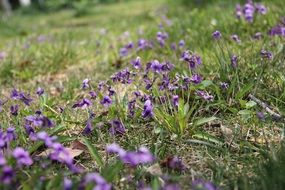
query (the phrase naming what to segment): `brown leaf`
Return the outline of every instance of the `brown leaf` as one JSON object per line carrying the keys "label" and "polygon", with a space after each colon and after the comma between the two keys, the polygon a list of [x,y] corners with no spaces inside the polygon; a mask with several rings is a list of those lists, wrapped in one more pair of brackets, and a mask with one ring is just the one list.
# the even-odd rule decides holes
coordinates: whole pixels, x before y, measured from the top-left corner
{"label": "brown leaf", "polygon": [[151,175],[155,175],[159,176],[162,175],[162,172],[159,164],[157,163],[147,168],[146,171],[150,173]]}
{"label": "brown leaf", "polygon": [[[83,150],[78,149],[66,148],[65,149],[69,154],[72,158],[74,158],[82,154],[83,152]],[[44,151],[37,155],[41,157],[46,157],[51,153],[54,151],[52,149],[48,149]],[[64,159],[65,155],[64,156],[61,152],[61,154],[59,154],[59,158],[60,158]]]}
{"label": "brown leaf", "polygon": [[78,140],[73,141],[70,145],[70,148],[75,149],[86,151],[88,150],[87,146]]}

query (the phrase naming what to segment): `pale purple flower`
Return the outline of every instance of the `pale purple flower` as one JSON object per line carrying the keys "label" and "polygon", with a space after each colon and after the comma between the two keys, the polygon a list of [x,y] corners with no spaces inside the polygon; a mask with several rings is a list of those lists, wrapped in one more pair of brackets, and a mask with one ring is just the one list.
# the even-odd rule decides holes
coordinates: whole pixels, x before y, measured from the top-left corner
{"label": "pale purple flower", "polygon": [[86,123],[86,125],[82,133],[82,134],[87,135],[91,133],[93,128],[92,125],[92,120],[93,119],[89,118]]}
{"label": "pale purple flower", "polygon": [[91,98],[92,99],[96,99],[97,97],[97,93],[94,91],[90,91],[89,94]]}
{"label": "pale purple flower", "polygon": [[175,170],[182,171],[186,169],[186,167],[183,163],[181,158],[176,156],[172,157],[170,157],[167,161],[167,166],[171,169]]}
{"label": "pale purple flower", "polygon": [[122,47],[119,52],[120,56],[123,57],[127,56],[128,54],[128,49],[126,47]]}
{"label": "pale purple flower", "polygon": [[3,51],[0,51],[0,61],[7,57],[7,53]]}
{"label": "pale purple flower", "polygon": [[12,99],[21,100],[25,105],[29,106],[32,101],[32,99],[28,96],[30,95],[27,95],[22,92],[18,91],[15,89],[14,88],[11,92],[10,98],[11,97]]}
{"label": "pale purple flower", "polygon": [[151,70],[156,73],[160,73],[162,70],[162,66],[164,66],[160,63],[159,62],[158,60],[155,60],[151,62]]}
{"label": "pale purple flower", "polygon": [[107,182],[100,174],[96,173],[88,173],[84,178],[81,185],[84,187],[85,186],[89,184],[90,183],[95,183],[95,185],[93,189],[94,190],[111,190],[112,188],[112,186],[108,183]]}
{"label": "pale purple flower", "polygon": [[238,57],[236,55],[232,55],[231,58],[231,65],[233,68],[237,68],[238,61]]}
{"label": "pale purple flower", "polygon": [[1,167],[5,166],[7,162],[5,158],[1,152],[0,155],[0,167]]}
{"label": "pale purple flower", "polygon": [[198,90],[197,89],[196,94],[202,98],[207,101],[212,101],[214,97],[207,92],[205,91]]}
{"label": "pale purple flower", "polygon": [[20,167],[24,165],[27,166],[29,166],[33,164],[33,160],[30,157],[29,153],[22,148],[20,147],[18,147],[14,149],[12,154],[15,159],[16,159],[18,166],[20,166]]}
{"label": "pale purple flower", "polygon": [[185,41],[183,39],[179,41],[179,48],[183,48],[185,45]]}
{"label": "pale purple flower", "polygon": [[270,60],[274,59],[273,58],[273,54],[269,51],[262,49],[260,53],[262,58]]}
{"label": "pale purple flower", "polygon": [[236,16],[239,20],[242,16],[244,14],[242,12],[242,8],[240,4],[237,4],[236,7]]}
{"label": "pale purple flower", "polygon": [[72,188],[73,184],[71,180],[66,177],[64,177],[64,181],[63,184],[64,190],[72,190]]}
{"label": "pale purple flower", "polygon": [[202,61],[200,56],[192,53],[188,50],[187,50],[183,52],[181,56],[180,60],[183,61],[187,62],[188,64],[189,69],[194,70],[198,65],[202,64]]}
{"label": "pale purple flower", "polygon": [[267,9],[263,4],[257,3],[256,2],[255,7],[258,13],[263,14],[261,15],[265,15],[267,13]]}
{"label": "pale purple flower", "polygon": [[50,128],[54,126],[54,123],[47,117],[41,114],[41,112],[38,112],[34,115],[30,115],[26,117],[25,116],[26,124],[28,124],[38,127],[45,127]]}
{"label": "pale purple flower", "polygon": [[192,188],[195,190],[218,190],[218,189],[212,182],[201,180],[196,180],[192,182]]}

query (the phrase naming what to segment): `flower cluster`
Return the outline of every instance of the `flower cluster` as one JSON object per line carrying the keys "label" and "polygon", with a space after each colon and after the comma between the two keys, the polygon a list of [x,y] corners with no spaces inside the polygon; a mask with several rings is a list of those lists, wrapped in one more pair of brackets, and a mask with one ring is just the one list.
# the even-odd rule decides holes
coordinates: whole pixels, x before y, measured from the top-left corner
{"label": "flower cluster", "polygon": [[257,3],[253,3],[253,1],[251,0],[247,0],[247,2],[242,6],[239,4],[236,5],[236,16],[239,20],[240,19],[243,17],[247,22],[251,23],[253,22],[255,13],[257,13],[263,15],[267,13],[267,9],[263,4]]}

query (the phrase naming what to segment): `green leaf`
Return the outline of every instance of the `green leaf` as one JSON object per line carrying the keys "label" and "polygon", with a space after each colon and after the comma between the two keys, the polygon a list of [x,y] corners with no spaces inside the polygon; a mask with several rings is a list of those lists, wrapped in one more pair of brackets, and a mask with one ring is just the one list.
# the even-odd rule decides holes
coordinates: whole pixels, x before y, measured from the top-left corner
{"label": "green leaf", "polygon": [[97,149],[85,138],[83,138],[83,141],[84,143],[87,147],[91,155],[98,165],[101,167],[104,165],[101,157],[99,154]]}
{"label": "green leaf", "polygon": [[193,135],[193,137],[209,141],[210,142],[220,145],[223,145],[223,142],[218,139],[214,137],[209,134],[200,132],[201,133],[197,133]]}
{"label": "green leaf", "polygon": [[256,102],[252,101],[248,101],[245,105],[247,109],[251,108],[257,105]]}
{"label": "green leaf", "polygon": [[102,176],[109,182],[113,182],[116,177],[117,176],[118,176],[120,172],[123,168],[124,166],[122,162],[120,161],[118,161],[113,164],[109,164],[104,167],[101,171]]}
{"label": "green leaf", "polygon": [[199,126],[204,124],[215,120],[219,118],[212,116],[214,117],[202,118],[195,121],[195,126]]}
{"label": "green leaf", "polygon": [[252,83],[249,84],[245,86],[236,94],[235,99],[237,100],[242,99],[242,96],[243,98],[245,94],[251,90],[254,84]]}

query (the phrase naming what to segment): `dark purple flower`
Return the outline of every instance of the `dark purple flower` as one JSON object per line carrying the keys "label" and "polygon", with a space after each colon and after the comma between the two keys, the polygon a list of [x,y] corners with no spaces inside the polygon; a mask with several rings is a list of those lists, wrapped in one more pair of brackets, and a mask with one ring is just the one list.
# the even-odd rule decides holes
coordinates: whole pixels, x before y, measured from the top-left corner
{"label": "dark purple flower", "polygon": [[82,89],[86,89],[89,88],[89,84],[90,80],[86,78],[86,80],[85,78],[82,82]]}
{"label": "dark purple flower", "polygon": [[219,40],[222,36],[221,32],[220,31],[216,31],[212,33],[212,37],[216,40]]}
{"label": "dark purple flower", "polygon": [[248,1],[244,6],[243,9],[243,14],[245,19],[250,23],[254,22],[253,21],[254,13],[255,11],[255,7],[254,7],[253,3]]}
{"label": "dark purple flower", "polygon": [[123,124],[120,120],[113,120],[109,123],[111,124],[111,129],[110,127],[109,132],[113,135],[122,135],[124,134],[126,130],[124,125]]}
{"label": "dark purple flower", "polygon": [[272,36],[278,36],[285,37],[285,25],[277,24],[279,25],[277,25],[270,29],[272,30],[269,31],[269,35]]}
{"label": "dark purple flower", "polygon": [[238,35],[234,34],[232,36],[231,34],[231,39],[236,42],[239,43],[241,42]]}
{"label": "dark purple flower", "polygon": [[25,116],[26,124],[32,124],[33,126],[40,127],[46,127],[50,128],[54,126],[54,124],[49,118],[45,116],[40,113],[36,113],[35,115],[30,115],[26,117]]}
{"label": "dark purple flower", "polygon": [[109,94],[109,96],[112,96],[116,93],[114,89],[110,87],[108,88]]}
{"label": "dark purple flower", "polygon": [[2,169],[2,173],[0,177],[0,181],[4,184],[10,184],[12,181],[15,175],[14,171],[13,171],[12,167],[8,166],[4,166]]}
{"label": "dark purple flower", "polygon": [[266,50],[262,49],[260,53],[262,58],[270,60],[274,59],[273,58],[273,56],[271,52]]}
{"label": "dark purple flower", "polygon": [[179,96],[177,95],[173,95],[172,98],[172,104],[176,107],[178,107],[179,103]]}
{"label": "dark purple flower", "polygon": [[86,123],[86,125],[82,133],[82,134],[87,135],[91,133],[93,128],[92,125],[92,120],[89,118]]}
{"label": "dark purple flower", "polygon": [[108,96],[104,96],[102,100],[99,102],[105,107],[109,107],[112,103],[112,99]]}
{"label": "dark purple flower", "polygon": [[20,166],[20,167],[24,165],[27,166],[29,166],[33,164],[33,160],[30,157],[29,153],[22,148],[20,147],[16,147],[18,148],[15,148],[12,154],[15,159],[16,159],[18,166]]}
{"label": "dark purple flower", "polygon": [[198,90],[197,89],[196,94],[202,98],[207,101],[212,101],[214,97],[208,93],[204,91]]}
{"label": "dark purple flower", "polygon": [[220,82],[220,85],[221,89],[225,90],[228,89],[229,85],[228,83],[224,82]]}
{"label": "dark purple flower", "polygon": [[40,96],[44,94],[44,89],[40,87],[38,87],[36,93],[39,97]]}
{"label": "dark purple flower", "polygon": [[218,190],[218,189],[212,182],[200,180],[196,180],[192,182],[192,188],[195,190]]}
{"label": "dark purple flower", "polygon": [[167,72],[171,71],[174,67],[175,66],[171,63],[167,61],[167,63],[166,61],[163,65],[162,63],[162,71]]}
{"label": "dark purple flower", "polygon": [[74,108],[79,108],[86,109],[86,108],[91,106],[92,104],[90,100],[86,98],[83,98],[82,100],[76,103],[71,107]]}
{"label": "dark purple flower", "polygon": [[153,112],[153,106],[150,100],[149,99],[145,101],[143,109],[142,116],[143,118],[152,117],[154,113]]}
{"label": "dark purple flower", "polygon": [[133,65],[135,69],[141,69],[142,67],[141,63],[141,59],[142,58],[138,57],[134,60],[131,60],[131,64]]}
{"label": "dark purple flower", "polygon": [[136,99],[129,101],[128,106],[129,115],[132,117],[134,116],[135,112],[136,103]]}
{"label": "dark purple flower", "polygon": [[190,79],[191,82],[195,84],[200,84],[202,80],[202,77],[198,74],[193,74],[191,78]]}
{"label": "dark purple flower", "polygon": [[125,45],[125,48],[130,49],[132,49],[134,46],[133,42],[129,42],[129,43]]}
{"label": "dark purple flower", "polygon": [[237,68],[238,61],[238,57],[236,55],[232,55],[231,58],[231,65],[233,68]]}
{"label": "dark purple flower", "polygon": [[15,104],[17,105],[13,105],[10,107],[10,111],[11,115],[16,116],[18,115],[19,105]]}
{"label": "dark purple flower", "polygon": [[263,36],[264,35],[260,32],[258,32],[254,34],[253,38],[256,40],[260,40]]}
{"label": "dark purple flower", "polygon": [[152,48],[152,44],[151,46],[150,42],[146,41],[148,40],[143,39],[139,39],[137,45],[138,43],[138,50],[144,50],[148,48]]}
{"label": "dark purple flower", "polygon": [[15,128],[13,127],[8,127],[6,133],[6,138],[7,142],[11,142],[11,141],[16,139],[16,137]]}

